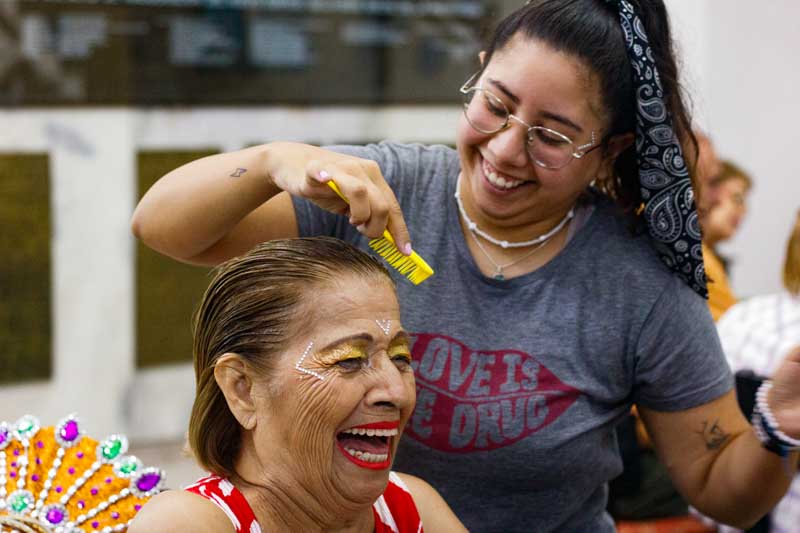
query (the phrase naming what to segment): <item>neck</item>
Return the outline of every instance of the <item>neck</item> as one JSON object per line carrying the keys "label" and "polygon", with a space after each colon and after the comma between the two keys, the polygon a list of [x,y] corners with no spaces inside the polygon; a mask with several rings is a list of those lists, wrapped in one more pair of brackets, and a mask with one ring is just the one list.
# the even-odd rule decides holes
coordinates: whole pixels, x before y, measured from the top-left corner
{"label": "neck", "polygon": [[551,216],[537,220],[521,221],[509,220],[498,223],[481,214],[480,210],[474,209],[470,191],[461,188],[462,183],[459,176],[455,195],[460,214],[462,228],[466,234],[470,232],[491,244],[503,248],[526,248],[543,244],[559,233],[569,222],[574,215],[574,201],[563,209],[558,210]]}
{"label": "neck", "polygon": [[277,461],[269,464],[263,462],[255,455],[244,451],[237,462],[236,471],[244,474],[230,479],[243,494],[250,505],[259,523],[264,531],[292,531],[358,533],[372,532],[374,528],[372,509],[372,502],[356,502],[348,500],[334,487],[308,487],[283,465]]}
{"label": "neck", "polygon": [[286,486],[272,482],[256,485],[249,484],[237,479],[236,485],[241,488],[259,523],[264,531],[289,531],[355,533],[364,533],[373,531],[374,525],[371,505],[354,510],[341,507],[324,509],[317,500],[309,494],[302,491],[287,491]]}
{"label": "neck", "polygon": [[715,252],[717,244],[722,240],[718,236],[714,235],[711,231],[707,234],[703,234],[702,242],[706,245],[706,247]]}

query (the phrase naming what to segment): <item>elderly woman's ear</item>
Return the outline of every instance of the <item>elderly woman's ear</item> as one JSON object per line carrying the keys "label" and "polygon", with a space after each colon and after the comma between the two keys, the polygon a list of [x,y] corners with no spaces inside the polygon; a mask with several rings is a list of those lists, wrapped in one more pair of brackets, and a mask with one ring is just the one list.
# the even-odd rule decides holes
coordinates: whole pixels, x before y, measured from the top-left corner
{"label": "elderly woman's ear", "polygon": [[256,405],[253,393],[253,380],[251,376],[251,369],[238,354],[226,353],[218,358],[215,364],[214,373],[215,379],[226,400],[231,412],[243,428],[249,430],[254,429],[256,422]]}

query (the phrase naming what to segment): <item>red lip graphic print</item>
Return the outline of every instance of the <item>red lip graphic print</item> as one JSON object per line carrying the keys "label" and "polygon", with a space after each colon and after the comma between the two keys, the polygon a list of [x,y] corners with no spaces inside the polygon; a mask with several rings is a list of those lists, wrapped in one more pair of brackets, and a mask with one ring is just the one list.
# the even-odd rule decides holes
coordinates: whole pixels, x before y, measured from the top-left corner
{"label": "red lip graphic print", "polygon": [[477,351],[452,338],[436,334],[416,333],[412,352],[417,388],[417,406],[404,432],[410,437],[440,451],[461,453],[496,449],[510,445],[540,430],[555,421],[577,398],[580,392],[562,382],[531,355],[515,350]]}

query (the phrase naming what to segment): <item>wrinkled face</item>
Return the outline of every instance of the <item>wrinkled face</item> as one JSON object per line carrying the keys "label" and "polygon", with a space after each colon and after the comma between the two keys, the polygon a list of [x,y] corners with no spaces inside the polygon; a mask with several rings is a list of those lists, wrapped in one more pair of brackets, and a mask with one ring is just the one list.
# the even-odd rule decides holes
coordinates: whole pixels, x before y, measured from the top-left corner
{"label": "wrinkled face", "polygon": [[[477,215],[499,226],[515,226],[562,214],[570,208],[587,185],[598,176],[603,160],[603,149],[599,148],[557,170],[542,168],[533,164],[525,147],[527,129],[512,120],[509,128],[493,134],[484,134],[476,131],[462,115],[458,132],[458,146],[462,172],[461,195]],[[543,126],[564,134],[577,146],[591,143],[593,130],[599,143],[605,133],[599,85],[582,62],[573,57],[556,51],[541,42],[517,35],[502,49],[495,52],[477,84],[501,98],[510,112],[532,126]]]}
{"label": "wrinkled face", "polygon": [[338,281],[334,287],[317,288],[302,318],[304,323],[300,332],[286,350],[259,407],[259,419],[254,437],[258,453],[272,458],[279,457],[293,478],[331,510],[348,503],[359,504],[372,502],[383,492],[400,435],[415,405],[415,382],[412,369],[408,335],[402,329],[397,299],[393,288],[388,282],[358,279],[352,276]]}
{"label": "wrinkled face", "polygon": [[747,209],[746,201],[749,190],[747,183],[742,179],[734,177],[722,182],[715,187],[716,204],[712,207],[703,223],[703,229],[708,239],[714,241],[727,240],[734,236],[746,214]]}

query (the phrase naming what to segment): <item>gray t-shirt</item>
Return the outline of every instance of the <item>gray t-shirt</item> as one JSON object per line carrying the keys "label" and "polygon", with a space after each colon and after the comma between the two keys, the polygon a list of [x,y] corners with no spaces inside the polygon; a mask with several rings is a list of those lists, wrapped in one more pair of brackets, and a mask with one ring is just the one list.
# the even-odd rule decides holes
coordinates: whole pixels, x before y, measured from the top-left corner
{"label": "gray t-shirt", "polygon": [[[449,147],[384,143],[362,147],[334,147],[338,151],[376,161],[401,204],[415,250],[431,264],[437,274],[416,287],[395,272],[403,324],[414,340],[412,351],[417,387],[417,406],[403,437],[393,469],[420,476],[438,489],[467,527],[476,532],[602,532],[615,530],[605,509],[608,482],[623,470],[613,429],[634,403],[661,411],[682,410],[705,403],[729,391],[733,385],[706,303],[661,263],[646,237],[632,234],[630,220],[620,215],[610,201],[598,195],[593,197],[594,211],[560,253],[546,265],[527,275],[503,281],[484,276],[477,268],[462,234],[454,194],[459,168],[457,153]],[[348,224],[347,218],[325,212],[303,199],[294,200],[301,235],[334,235],[368,250],[367,241]]]}

